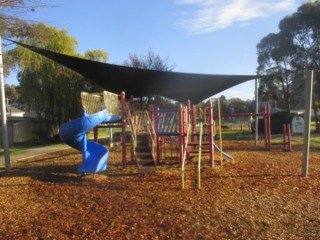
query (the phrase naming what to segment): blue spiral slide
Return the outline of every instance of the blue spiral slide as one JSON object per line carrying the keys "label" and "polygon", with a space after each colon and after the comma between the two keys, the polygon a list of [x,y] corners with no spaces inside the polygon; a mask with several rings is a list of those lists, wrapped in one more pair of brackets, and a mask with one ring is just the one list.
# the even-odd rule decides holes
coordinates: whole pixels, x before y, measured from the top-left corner
{"label": "blue spiral slide", "polygon": [[100,172],[106,170],[107,166],[107,162],[109,157],[109,152],[107,148],[102,145],[92,141],[87,140],[87,132],[91,129],[103,122],[114,122],[119,121],[119,116],[112,116],[108,115],[107,109],[91,115],[87,115],[84,109],[83,117],[75,119],[65,123],[60,126],[60,137],[65,143],[74,148],[82,152],[82,164],[79,168],[78,171],[82,173],[95,173]]}

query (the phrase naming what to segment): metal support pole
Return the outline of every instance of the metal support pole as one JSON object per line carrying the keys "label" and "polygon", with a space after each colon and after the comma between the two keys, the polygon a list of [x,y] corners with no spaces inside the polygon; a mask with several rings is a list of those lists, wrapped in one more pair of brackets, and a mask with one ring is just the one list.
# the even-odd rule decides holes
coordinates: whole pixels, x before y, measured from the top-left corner
{"label": "metal support pole", "polygon": [[1,105],[1,109],[2,129],[2,145],[4,150],[5,160],[5,170],[10,172],[11,168],[10,158],[9,145],[8,137],[7,122],[6,108],[5,97],[4,82],[3,69],[2,50],[2,40],[0,35],[0,89]]}
{"label": "metal support pole", "polygon": [[310,138],[310,129],[311,117],[312,99],[313,83],[314,79],[314,75],[313,71],[309,71],[307,74],[306,83],[305,105],[304,118],[304,128],[303,147],[302,168],[301,172],[302,176],[307,177],[308,177],[308,166],[309,158]]}
{"label": "metal support pole", "polygon": [[271,105],[269,104],[267,105],[268,113],[268,140],[269,150],[271,150],[272,144],[271,145],[272,139],[271,141],[272,136],[271,125]]}
{"label": "metal support pole", "polygon": [[259,108],[258,93],[258,79],[255,79],[255,93],[256,109],[255,125],[255,146],[259,145],[258,144],[258,118],[257,114],[259,114]]}
{"label": "metal support pole", "polygon": [[127,164],[126,159],[126,117],[125,100],[125,92],[121,92],[120,98],[121,108],[121,113],[122,137],[122,164],[123,168],[126,168]]}
{"label": "metal support pole", "polygon": [[214,124],[213,115],[213,106],[212,101],[210,101],[210,105],[208,111],[208,129],[209,143],[210,161],[210,167],[213,168],[214,168],[214,137],[213,128]]}

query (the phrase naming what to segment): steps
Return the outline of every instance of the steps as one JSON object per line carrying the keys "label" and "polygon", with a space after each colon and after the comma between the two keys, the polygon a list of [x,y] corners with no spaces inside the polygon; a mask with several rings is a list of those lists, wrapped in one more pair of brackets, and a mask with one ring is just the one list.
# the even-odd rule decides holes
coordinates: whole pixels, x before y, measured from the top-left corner
{"label": "steps", "polygon": [[[188,144],[189,150],[189,154],[192,154],[190,155],[195,156],[199,154],[199,134],[192,134],[190,137]],[[210,153],[210,151],[209,147],[210,143],[207,139],[208,138],[207,134],[203,135],[202,134],[202,139],[201,152],[202,154],[206,154]]]}
{"label": "steps", "polygon": [[141,134],[137,135],[137,145],[135,149],[136,163],[137,161],[138,170],[140,174],[148,173],[157,171],[156,170],[156,163],[153,158],[152,154],[152,150],[150,148],[148,140],[148,135],[146,134]]}

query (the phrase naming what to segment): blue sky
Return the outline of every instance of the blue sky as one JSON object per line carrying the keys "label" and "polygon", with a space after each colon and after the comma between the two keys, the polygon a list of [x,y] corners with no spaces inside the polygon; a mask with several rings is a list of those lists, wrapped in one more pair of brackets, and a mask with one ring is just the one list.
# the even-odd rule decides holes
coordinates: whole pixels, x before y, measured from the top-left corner
{"label": "blue sky", "polygon": [[[295,12],[300,5],[306,1],[300,0],[94,0],[90,1],[80,0],[42,0],[50,6],[39,9],[23,17],[27,20],[41,21],[60,29],[68,29],[69,35],[77,39],[79,43],[78,50],[82,55],[88,49],[100,49],[109,53],[109,63],[120,64],[127,59],[130,53],[135,53],[142,56],[147,54],[150,48],[157,54],[164,58],[168,56],[171,63],[175,64],[174,71],[183,72],[218,74],[255,74],[257,63],[256,44],[269,33],[278,32],[278,24],[281,19]],[[228,98],[238,97],[245,100],[254,98],[254,80],[229,89],[215,96],[224,95]],[[15,78],[11,76],[4,81],[16,84]]]}

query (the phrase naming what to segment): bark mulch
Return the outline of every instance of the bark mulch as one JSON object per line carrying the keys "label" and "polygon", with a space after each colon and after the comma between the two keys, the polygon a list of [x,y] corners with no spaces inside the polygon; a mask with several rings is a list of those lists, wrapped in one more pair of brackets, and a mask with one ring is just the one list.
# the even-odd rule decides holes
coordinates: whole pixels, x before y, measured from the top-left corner
{"label": "bark mulch", "polygon": [[252,142],[230,142],[224,143],[224,150],[234,157],[234,163],[226,161],[222,167],[218,160],[214,169],[208,168],[208,160],[204,158],[201,173],[201,190],[197,189],[197,156],[187,161],[185,189],[181,190],[181,176],[177,159],[163,160],[154,174],[138,175],[135,164],[129,164],[125,170],[121,167],[121,149],[111,150],[108,169],[102,173],[82,177],[76,172],[81,160],[81,152],[70,149],[14,163],[12,171],[8,173],[0,168],[0,239],[7,239],[217,239],[320,239],[320,151],[311,151],[308,178],[301,177],[301,168],[302,150],[294,148],[292,152],[285,152],[278,148],[268,151],[254,147]]}

